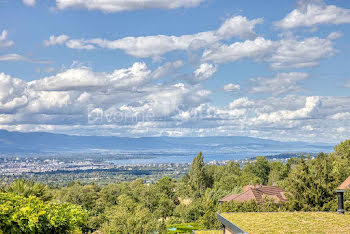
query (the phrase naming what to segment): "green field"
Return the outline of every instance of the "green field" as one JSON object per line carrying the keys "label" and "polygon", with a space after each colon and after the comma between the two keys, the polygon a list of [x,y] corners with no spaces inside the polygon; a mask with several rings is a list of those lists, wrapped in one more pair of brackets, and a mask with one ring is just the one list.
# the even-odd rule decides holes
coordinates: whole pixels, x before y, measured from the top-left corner
{"label": "green field", "polygon": [[260,212],[258,213],[222,213],[222,216],[229,220],[240,228],[249,233],[350,233],[350,214],[341,215],[334,212],[273,212],[269,213],[265,212]]}
{"label": "green field", "polygon": [[181,223],[183,224],[179,224],[167,225],[167,232],[168,234],[173,233],[192,233],[192,229],[193,230],[199,229],[198,225],[195,223]]}

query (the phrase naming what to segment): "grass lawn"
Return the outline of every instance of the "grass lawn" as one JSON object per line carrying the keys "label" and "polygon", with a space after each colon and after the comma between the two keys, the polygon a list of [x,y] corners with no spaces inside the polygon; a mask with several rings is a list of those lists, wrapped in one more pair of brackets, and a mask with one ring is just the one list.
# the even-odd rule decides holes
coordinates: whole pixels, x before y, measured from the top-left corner
{"label": "grass lawn", "polygon": [[179,224],[167,225],[167,232],[168,234],[177,233],[192,233],[192,229],[193,230],[199,229],[198,225],[195,223],[181,223],[183,224]]}
{"label": "grass lawn", "polygon": [[334,212],[261,212],[256,213],[222,213],[221,215],[248,233],[350,233],[350,214],[340,215]]}

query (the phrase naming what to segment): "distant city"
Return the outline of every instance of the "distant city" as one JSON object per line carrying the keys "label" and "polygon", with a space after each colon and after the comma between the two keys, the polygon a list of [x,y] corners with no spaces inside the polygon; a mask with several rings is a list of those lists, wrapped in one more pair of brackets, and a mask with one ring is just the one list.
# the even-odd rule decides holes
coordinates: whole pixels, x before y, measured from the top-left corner
{"label": "distant city", "polygon": [[[37,154],[33,153],[29,154],[0,154],[0,178],[10,182],[20,177],[29,178],[55,185],[63,185],[73,181],[77,180],[83,183],[90,183],[107,184],[112,181],[131,181],[137,178],[142,178],[147,183],[154,182],[164,176],[168,176],[174,178],[180,178],[187,173],[190,167],[192,158],[196,154],[184,153],[152,153],[143,154],[139,153],[126,153],[122,154],[108,153],[62,153],[57,153]],[[205,160],[208,165],[223,165],[230,161],[233,161],[243,166],[248,162],[254,161],[256,157],[247,157],[243,159],[234,159],[235,155],[226,153],[223,157],[222,154],[210,155],[209,158],[218,158],[214,160]],[[299,157],[302,155],[314,157],[316,153],[285,153],[287,154],[265,155],[270,161],[280,161],[284,163],[291,157]],[[186,157],[187,162],[173,162],[185,159]],[[163,163],[156,163],[152,161],[163,161]],[[219,159],[224,157],[225,160]]]}

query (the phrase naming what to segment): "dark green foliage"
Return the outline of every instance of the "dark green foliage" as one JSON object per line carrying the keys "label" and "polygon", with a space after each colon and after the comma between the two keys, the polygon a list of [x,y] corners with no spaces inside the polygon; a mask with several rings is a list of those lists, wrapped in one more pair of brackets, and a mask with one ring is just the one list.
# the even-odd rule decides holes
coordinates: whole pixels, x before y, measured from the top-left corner
{"label": "dark green foliage", "polygon": [[289,201],[290,209],[295,210],[313,211],[324,210],[330,210],[330,205],[329,203],[333,201],[335,197],[335,191],[340,182],[340,180],[334,172],[334,163],[340,158],[329,156],[321,152],[316,159],[310,160],[312,159],[306,160],[303,156],[295,167],[291,172],[285,182],[287,190],[290,192],[289,197]]}

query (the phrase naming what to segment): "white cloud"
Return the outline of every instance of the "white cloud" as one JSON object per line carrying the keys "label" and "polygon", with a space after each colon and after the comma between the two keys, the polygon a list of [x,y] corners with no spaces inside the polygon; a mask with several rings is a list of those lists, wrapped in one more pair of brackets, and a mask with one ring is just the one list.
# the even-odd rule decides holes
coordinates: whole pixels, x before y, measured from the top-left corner
{"label": "white cloud", "polygon": [[60,9],[73,8],[78,8],[92,10],[99,10],[107,13],[145,9],[159,8],[168,9],[172,9],[184,7],[186,8],[191,7],[196,7],[205,0],[111,0],[107,1],[103,0],[56,0],[57,7]]}
{"label": "white cloud", "polygon": [[303,40],[299,41],[294,38],[286,38],[279,41],[279,45],[272,55],[268,60],[270,62],[273,69],[294,68],[299,68],[310,67],[318,65],[320,59],[331,57],[335,52],[332,40],[333,36],[324,39],[317,37],[306,38]]}
{"label": "white cloud", "polygon": [[127,37],[115,40],[110,40],[98,38],[90,39],[72,39],[65,42],[66,46],[73,49],[94,49],[98,47],[101,48],[117,50],[116,49],[122,50],[126,53],[139,58],[152,57],[156,58],[166,53],[176,50],[196,50],[215,43],[221,40],[228,39],[235,37],[245,38],[248,37],[254,37],[255,33],[253,30],[256,24],[262,23],[262,19],[257,19],[249,20],[245,17],[239,16],[235,16],[226,20],[217,31],[208,31],[192,34],[178,36],[158,35],[138,37]]}
{"label": "white cloud", "polygon": [[346,120],[350,119],[350,112],[339,112],[341,113],[337,113],[333,115],[332,114],[329,118],[331,119],[338,120]]}
{"label": "white cloud", "polygon": [[78,40],[69,40],[66,42],[66,46],[72,49],[83,49],[90,50],[95,49],[95,46],[94,46],[90,44],[86,44],[82,41]]}
{"label": "white cloud", "polygon": [[[143,63],[135,63],[131,66],[109,72],[98,72],[80,65],[57,74],[28,82],[0,73],[0,127],[4,129],[26,131],[47,131],[78,134],[101,135],[109,134],[128,136],[182,135],[186,136],[227,135],[245,135],[287,140],[316,140],[339,141],[338,137],[346,137],[347,131],[339,132],[339,128],[349,128],[350,97],[312,97],[291,95],[260,98],[239,97],[224,105],[218,106],[210,103],[209,95],[212,93],[200,84],[186,84],[166,79],[162,84],[160,79],[154,82],[157,76],[155,71],[163,69],[156,69],[152,71]],[[282,80],[294,77],[301,79],[307,76],[303,73],[284,73],[278,75]],[[182,62],[174,61],[169,65],[164,63],[163,68],[180,66]]]}
{"label": "white cloud", "polygon": [[49,40],[44,40],[43,44],[45,45],[43,46],[49,47],[47,46],[61,45],[65,43],[69,38],[70,37],[66,35],[62,35],[58,36],[57,37],[52,35],[53,36],[50,36]]}
{"label": "white cloud", "polygon": [[256,33],[254,32],[254,28],[256,24],[260,24],[264,23],[262,18],[254,19],[250,21],[245,17],[241,16],[235,16],[237,17],[232,17],[226,20],[220,27],[217,31],[216,34],[220,37],[224,39],[229,39],[233,37],[238,37],[243,39],[246,38],[254,38],[256,37]]}
{"label": "white cloud", "polygon": [[204,51],[202,57],[202,61],[211,61],[217,63],[221,63],[234,62],[243,58],[252,58],[258,60],[262,59],[264,57],[268,54],[272,52],[272,51],[276,46],[274,42],[270,40],[267,40],[261,37],[259,37],[254,40],[247,40],[243,42],[236,42],[228,46],[223,44],[217,47],[213,47]]}
{"label": "white cloud", "polygon": [[108,93],[108,90],[129,89],[137,88],[139,86],[147,82],[151,79],[150,75],[151,71],[147,69],[146,63],[134,63],[132,67],[125,69],[114,70],[112,73],[99,73],[93,72],[90,68],[84,67],[70,69],[54,76],[44,78],[39,80],[35,80],[28,83],[29,87],[34,90],[47,91],[61,91],[84,90],[97,90]]}
{"label": "white cloud", "polygon": [[338,133],[342,133],[346,131],[347,130],[343,127],[340,127],[336,129]]}
{"label": "white cloud", "polygon": [[321,1],[301,1],[298,8],[289,13],[285,18],[280,21],[275,23],[276,26],[283,29],[290,29],[298,27],[312,27],[319,24],[337,24],[350,23],[350,10],[335,6],[336,5],[326,5]]}
{"label": "white cloud", "polygon": [[3,73],[0,73],[0,111],[3,113],[8,111],[12,111],[17,108],[18,108],[27,104],[27,98],[25,94],[26,84],[25,82],[21,80],[16,78],[12,78],[12,77]]}
{"label": "white cloud", "polygon": [[250,92],[255,93],[264,93],[276,95],[279,95],[295,91],[300,91],[304,89],[302,87],[298,85],[299,82],[308,78],[308,74],[307,73],[299,72],[291,72],[289,73],[280,73],[276,74],[276,76],[272,78],[266,78],[260,77],[251,79],[251,85]]}
{"label": "white cloud", "polygon": [[343,36],[343,33],[339,32],[333,32],[329,34],[327,38],[331,40],[334,40],[339,38]]}
{"label": "white cloud", "polygon": [[23,0],[23,3],[28,6],[35,6],[36,2],[36,0]]}
{"label": "white cloud", "polygon": [[239,98],[233,101],[228,105],[230,109],[239,109],[243,108],[252,107],[254,104],[255,103],[247,98],[249,97],[243,97]]}
{"label": "white cloud", "polygon": [[34,60],[23,56],[18,54],[6,54],[4,55],[0,55],[0,61],[21,61],[33,63],[50,63],[50,61],[40,60]]}
{"label": "white cloud", "polygon": [[7,39],[8,32],[5,30],[3,30],[0,36],[0,48],[3,47],[3,48],[10,47],[14,45],[14,42],[10,40]]}
{"label": "white cloud", "polygon": [[228,92],[232,92],[240,90],[240,85],[231,83],[224,85],[223,90],[224,88],[224,91]]}
{"label": "white cloud", "polygon": [[203,61],[210,61],[216,63],[223,63],[234,62],[241,59],[250,58],[259,62],[260,61],[270,62],[273,69],[298,68],[310,67],[318,65],[320,60],[332,56],[335,52],[332,39],[337,39],[340,35],[339,33],[332,33],[326,38],[322,38],[316,37],[306,38],[302,40],[298,40],[290,36],[277,41],[272,41],[258,36],[255,40],[247,40],[243,42],[236,42],[230,45],[223,44],[206,49],[203,53],[202,58]]}
{"label": "white cloud", "polygon": [[16,54],[8,54],[6,55],[1,55],[0,57],[0,61],[25,61],[28,59],[20,55]]}
{"label": "white cloud", "polygon": [[[52,125],[71,124],[87,124],[89,113],[103,113],[102,119],[98,118],[97,124],[118,124],[125,125],[138,123],[147,117],[147,121],[152,121],[162,118],[170,118],[180,110],[191,108],[208,101],[210,91],[203,89],[198,85],[193,86],[180,83],[174,84],[153,84],[154,75],[144,63],[134,63],[131,67],[107,72],[95,72],[86,67],[72,68],[52,76],[28,82],[8,76],[0,73],[0,91],[2,90],[0,97],[0,110],[12,113],[2,117],[1,123],[15,124],[48,124]],[[174,66],[179,66],[181,62],[177,61]]]}
{"label": "white cloud", "polygon": [[258,115],[256,119],[257,121],[270,122],[279,122],[285,120],[304,119],[313,117],[314,112],[320,107],[321,101],[320,103],[320,98],[315,96],[316,97],[306,97],[305,104],[305,106],[299,109],[295,110],[282,110],[274,112],[269,113],[265,113]]}
{"label": "white cloud", "polygon": [[201,81],[206,80],[213,76],[217,70],[217,67],[212,64],[204,63],[203,62],[194,72],[194,76],[196,81]]}
{"label": "white cloud", "polygon": [[154,72],[153,70],[152,77],[156,79],[163,77],[172,73],[176,70],[182,67],[183,67],[184,64],[182,60],[177,60],[173,62],[168,62],[163,65],[158,67]]}

